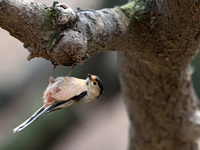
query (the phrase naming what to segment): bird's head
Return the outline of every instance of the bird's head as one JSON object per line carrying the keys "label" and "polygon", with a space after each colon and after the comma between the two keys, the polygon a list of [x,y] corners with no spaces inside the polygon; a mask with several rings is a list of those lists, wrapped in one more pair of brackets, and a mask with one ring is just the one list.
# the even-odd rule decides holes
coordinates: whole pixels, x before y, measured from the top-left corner
{"label": "bird's head", "polygon": [[103,90],[103,83],[102,81],[98,76],[94,75],[88,74],[86,81],[87,85],[88,84],[90,92],[94,95],[92,96],[96,96],[94,97],[97,98],[102,94]]}

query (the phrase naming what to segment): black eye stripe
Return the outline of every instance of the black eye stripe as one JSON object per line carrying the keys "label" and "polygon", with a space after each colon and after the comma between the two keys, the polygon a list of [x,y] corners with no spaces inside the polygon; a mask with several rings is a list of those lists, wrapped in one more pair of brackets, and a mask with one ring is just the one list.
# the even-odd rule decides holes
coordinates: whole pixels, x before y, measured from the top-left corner
{"label": "black eye stripe", "polygon": [[103,90],[103,84],[102,80],[98,77],[97,76],[96,80],[98,84],[98,85],[100,88],[100,96],[102,94]]}

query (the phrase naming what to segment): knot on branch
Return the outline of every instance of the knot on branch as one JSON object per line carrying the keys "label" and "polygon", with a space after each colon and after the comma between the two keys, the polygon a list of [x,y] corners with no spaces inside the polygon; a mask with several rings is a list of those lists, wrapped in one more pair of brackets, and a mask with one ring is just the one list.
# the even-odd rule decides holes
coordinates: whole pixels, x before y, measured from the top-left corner
{"label": "knot on branch", "polygon": [[75,11],[66,4],[62,3],[54,2],[54,7],[57,12],[57,15],[55,19],[56,19],[56,23],[59,25],[63,25],[71,23],[74,23],[77,19],[77,15]]}
{"label": "knot on branch", "polygon": [[53,29],[57,29],[61,28],[72,27],[76,21],[77,19],[77,15],[75,11],[66,4],[62,3],[54,2],[52,7],[46,7],[41,11],[44,13],[45,17],[45,21],[43,27],[45,30],[49,31]]}
{"label": "knot on branch", "polygon": [[61,32],[62,36],[61,38],[52,50],[48,50],[47,53],[51,58],[52,63],[55,63],[59,65],[72,66],[70,65],[80,64],[90,56],[86,53],[87,47],[87,42],[86,38],[82,36],[79,32],[70,30],[69,31],[62,33]]}

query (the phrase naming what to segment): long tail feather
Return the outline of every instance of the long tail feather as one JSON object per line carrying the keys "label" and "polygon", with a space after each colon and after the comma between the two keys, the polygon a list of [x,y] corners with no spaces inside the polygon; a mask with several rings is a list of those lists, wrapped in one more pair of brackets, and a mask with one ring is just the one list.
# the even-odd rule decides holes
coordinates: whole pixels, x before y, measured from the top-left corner
{"label": "long tail feather", "polygon": [[13,133],[15,133],[19,132],[28,126],[36,120],[43,114],[47,112],[51,106],[45,107],[46,106],[42,106],[41,108],[36,111],[33,115],[21,124],[15,128],[13,129]]}

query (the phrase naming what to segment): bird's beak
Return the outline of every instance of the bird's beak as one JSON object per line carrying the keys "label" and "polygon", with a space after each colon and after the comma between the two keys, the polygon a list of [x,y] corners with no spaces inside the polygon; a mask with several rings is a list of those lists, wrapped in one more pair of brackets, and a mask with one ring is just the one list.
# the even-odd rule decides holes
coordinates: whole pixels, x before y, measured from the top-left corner
{"label": "bird's beak", "polygon": [[91,80],[92,80],[92,78],[91,74],[88,73],[87,77]]}

